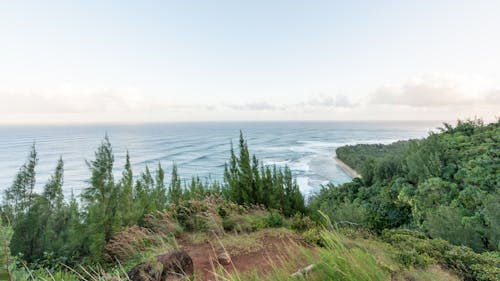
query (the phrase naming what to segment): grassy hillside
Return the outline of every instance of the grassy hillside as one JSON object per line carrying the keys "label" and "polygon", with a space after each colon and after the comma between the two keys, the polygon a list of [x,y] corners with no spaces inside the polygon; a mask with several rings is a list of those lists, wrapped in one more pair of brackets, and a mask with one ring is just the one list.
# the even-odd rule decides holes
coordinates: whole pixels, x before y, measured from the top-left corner
{"label": "grassy hillside", "polygon": [[[208,197],[201,200],[191,200],[174,209],[170,209],[147,216],[147,227],[132,227],[117,233],[105,248],[109,261],[99,266],[95,265],[77,266],[58,270],[30,269],[22,267],[12,268],[11,272],[13,280],[128,280],[125,273],[136,264],[150,260],[155,256],[179,248],[185,249],[193,258],[195,263],[195,273],[190,278],[201,280],[290,280],[292,274],[309,265],[314,265],[311,271],[295,279],[300,280],[460,280],[452,267],[448,267],[443,260],[422,253],[422,248],[433,249],[439,247],[454,247],[441,240],[435,246],[430,240],[411,233],[389,232],[380,237],[366,231],[349,228],[336,229],[327,222],[321,225],[311,221],[308,217],[299,215],[289,218],[257,206],[241,206],[226,201],[219,197]],[[220,252],[226,252],[231,256],[232,264],[228,265],[218,264],[215,258]],[[180,220],[181,212],[186,207],[193,207],[192,212]],[[413,243],[418,240],[417,250],[409,249],[405,243]]]}
{"label": "grassy hillside", "polygon": [[[302,272],[294,278],[300,280],[500,280],[500,122],[485,125],[478,120],[460,122],[455,126],[446,125],[441,132],[419,141],[400,142],[386,146],[356,146],[340,149],[345,161],[361,161],[363,178],[338,186],[326,186],[307,207],[289,168],[263,167],[255,157],[251,157],[243,135],[240,139],[238,154],[231,146],[231,157],[226,165],[223,183],[194,179],[187,184],[179,180],[176,165],[172,167],[171,183],[165,183],[161,164],[154,173],[147,168],[137,177],[133,176],[128,156],[121,179],[115,179],[112,172],[114,157],[107,136],[96,152],[95,160],[89,162],[90,175],[89,185],[80,198],[63,199],[62,192],[64,166],[62,158],[41,194],[33,192],[37,154],[33,147],[26,164],[22,166],[11,188],[7,190],[0,212],[3,221],[0,226],[2,268],[7,268],[1,274],[13,280],[127,280],[127,271],[136,265],[178,248],[184,249],[194,260],[194,274],[184,279],[209,280],[290,280],[293,273]],[[230,256],[229,264],[220,264],[218,258],[222,254]]]}

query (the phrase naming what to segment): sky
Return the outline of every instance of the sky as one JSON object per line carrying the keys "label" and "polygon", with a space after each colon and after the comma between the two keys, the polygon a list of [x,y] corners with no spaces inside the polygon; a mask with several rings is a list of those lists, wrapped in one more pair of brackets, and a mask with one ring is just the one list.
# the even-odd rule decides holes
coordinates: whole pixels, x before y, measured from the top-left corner
{"label": "sky", "polygon": [[122,123],[197,121],[330,120],[452,120],[477,116],[490,121],[500,116],[500,1],[313,1],[274,0],[230,1],[6,1],[0,0],[0,124]]}

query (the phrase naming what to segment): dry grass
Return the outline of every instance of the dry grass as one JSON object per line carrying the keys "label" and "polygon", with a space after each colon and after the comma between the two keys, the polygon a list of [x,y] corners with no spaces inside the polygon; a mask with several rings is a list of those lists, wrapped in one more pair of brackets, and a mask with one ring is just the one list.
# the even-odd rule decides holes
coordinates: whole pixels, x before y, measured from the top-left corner
{"label": "dry grass", "polygon": [[392,279],[394,281],[433,281],[437,280],[442,281],[455,281],[462,280],[458,276],[448,271],[443,269],[437,265],[432,265],[425,269],[412,269],[406,270],[393,274]]}
{"label": "dry grass", "polygon": [[283,228],[275,228],[273,229],[265,229],[250,233],[242,234],[229,234],[219,237],[218,242],[215,248],[221,248],[223,244],[223,246],[230,255],[235,255],[244,253],[255,252],[261,250],[264,246],[262,239],[264,237],[272,237],[287,238],[298,237],[293,231]]}

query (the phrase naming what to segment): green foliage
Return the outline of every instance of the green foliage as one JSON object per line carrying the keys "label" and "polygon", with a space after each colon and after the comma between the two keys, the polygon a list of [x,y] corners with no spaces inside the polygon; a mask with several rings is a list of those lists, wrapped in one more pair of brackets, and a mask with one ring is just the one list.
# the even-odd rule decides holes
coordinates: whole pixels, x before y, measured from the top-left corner
{"label": "green foliage", "polygon": [[114,181],[113,173],[114,155],[107,135],[95,154],[95,160],[87,162],[91,173],[90,186],[85,189],[82,194],[83,203],[87,214],[86,224],[88,225],[89,249],[94,259],[98,259],[101,255],[104,246],[118,230],[122,224],[119,209],[121,186]]}
{"label": "green foliage", "polygon": [[362,178],[340,186],[329,185],[321,191],[311,203],[311,210],[323,210],[334,222],[347,221],[380,232],[385,229],[396,228],[404,226],[424,231],[433,237],[440,237],[458,245],[466,245],[477,251],[499,250],[500,203],[500,121],[486,125],[480,120],[458,121],[456,126],[445,124],[440,133],[432,133],[425,139],[400,142],[389,145],[361,145],[342,147],[337,152],[340,159],[362,171]]}
{"label": "green foliage", "polygon": [[290,224],[291,229],[302,232],[312,228],[316,226],[315,222],[308,216],[306,216],[302,214],[297,213],[292,217],[291,226]]}
{"label": "green foliage", "polygon": [[500,256],[498,252],[494,253],[485,253],[479,254],[467,247],[461,246],[455,246],[441,239],[430,239],[422,233],[408,230],[388,230],[383,232],[382,239],[398,249],[396,256],[397,261],[403,265],[417,267],[424,267],[435,261],[453,270],[460,276],[467,280],[499,280],[500,276]]}
{"label": "green foliage", "polygon": [[268,208],[280,210],[285,216],[291,216],[298,212],[305,213],[305,207],[304,199],[299,189],[298,185],[292,176],[291,170],[287,167],[282,170],[277,168],[260,165],[256,157],[250,158],[247,142],[245,140],[242,133],[240,131],[239,150],[239,156],[236,156],[233,146],[231,144],[230,157],[230,161],[225,166],[224,178],[225,182],[224,194],[231,200],[239,204],[261,204]]}
{"label": "green foliage", "polygon": [[303,237],[305,242],[311,245],[321,246],[323,247],[325,246],[325,242],[322,237],[321,232],[322,234],[322,229],[318,227],[314,227],[305,231],[302,235]]}
{"label": "green foliage", "polygon": [[279,227],[283,226],[284,222],[284,218],[283,217],[279,212],[275,211],[271,211],[266,218],[267,225],[270,227]]}
{"label": "green foliage", "polygon": [[0,280],[8,280],[9,274],[9,265],[11,261],[10,252],[10,242],[13,235],[13,231],[10,225],[3,223],[0,218]]}
{"label": "green foliage", "polygon": [[365,163],[372,159],[382,159],[390,155],[398,155],[405,152],[408,148],[411,142],[405,141],[399,141],[388,145],[376,144],[367,144],[351,145],[340,147],[336,150],[337,157],[345,163],[354,169],[358,171],[363,171]]}

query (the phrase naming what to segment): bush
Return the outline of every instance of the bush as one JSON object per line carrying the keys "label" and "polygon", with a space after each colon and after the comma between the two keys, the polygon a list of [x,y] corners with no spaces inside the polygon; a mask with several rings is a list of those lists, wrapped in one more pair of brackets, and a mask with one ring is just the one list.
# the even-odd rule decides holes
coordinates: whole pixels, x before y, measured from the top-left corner
{"label": "bush", "polygon": [[402,265],[407,268],[412,267],[420,268],[424,268],[433,263],[433,259],[431,258],[426,254],[420,254],[415,250],[413,249],[409,251],[401,251],[396,254],[396,258],[395,260]]}
{"label": "bush", "polygon": [[459,247],[455,245],[451,250],[445,253],[443,261],[447,267],[454,269],[458,272],[467,280],[500,280],[500,259],[498,255],[487,254],[489,253],[479,254],[475,253],[472,249],[464,246]]}
{"label": "bush", "polygon": [[291,226],[292,229],[298,231],[305,231],[314,227],[315,227],[315,223],[314,222],[310,217],[297,213],[292,217]]}
{"label": "bush", "polygon": [[192,231],[197,231],[221,234],[223,230],[222,219],[219,213],[221,209],[217,207],[222,203],[222,198],[211,196],[201,200],[193,200],[185,201],[176,206],[174,212],[173,216],[185,230]]}
{"label": "bush", "polygon": [[268,215],[266,219],[267,223],[267,226],[272,227],[282,227],[284,223],[284,219],[282,215],[278,212],[273,210]]}
{"label": "bush", "polygon": [[323,247],[325,246],[325,244],[321,234],[321,229],[317,227],[315,227],[305,231],[302,235],[303,237],[305,242],[309,244],[314,246],[315,245]]}
{"label": "bush", "polygon": [[396,255],[396,260],[406,266],[425,266],[435,260],[442,265],[454,271],[466,280],[480,280],[484,281],[495,280],[500,280],[500,255],[496,252],[479,254],[474,252],[471,248],[464,246],[455,246],[444,240],[440,239],[430,239],[422,233],[416,231],[404,230],[387,230],[383,232],[382,239],[395,247],[399,251]]}

